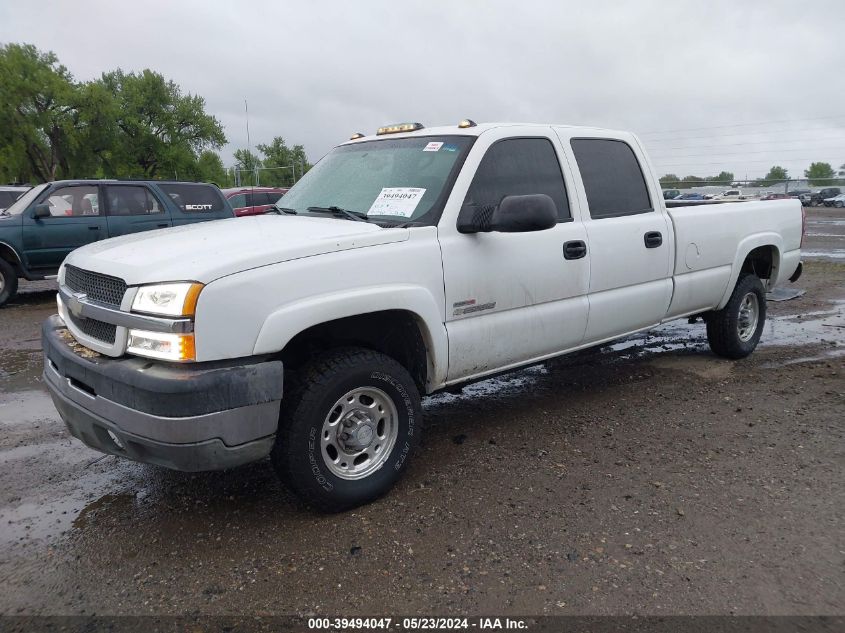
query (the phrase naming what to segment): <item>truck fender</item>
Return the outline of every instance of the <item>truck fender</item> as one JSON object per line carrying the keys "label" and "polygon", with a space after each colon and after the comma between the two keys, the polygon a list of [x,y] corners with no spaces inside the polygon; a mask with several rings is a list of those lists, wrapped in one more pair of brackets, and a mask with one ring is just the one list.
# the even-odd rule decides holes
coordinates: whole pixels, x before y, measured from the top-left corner
{"label": "truck fender", "polygon": [[746,237],[740,241],[731,270],[731,276],[722,298],[715,309],[721,309],[726,305],[735,287],[742,269],[742,265],[752,250],[762,246],[770,246],[774,247],[772,266],[772,275],[768,285],[771,287],[775,285],[780,271],[780,257],[782,250],[782,239],[779,234],[772,232],[763,232]]}
{"label": "truck fender", "polygon": [[426,288],[414,285],[392,284],[353,289],[341,292],[324,294],[282,305],[266,318],[260,330],[253,350],[254,354],[276,353],[283,349],[294,336],[311,327],[342,318],[390,310],[399,310],[411,313],[416,319],[426,346],[429,382],[430,389],[445,382],[448,359],[448,340],[440,305]]}

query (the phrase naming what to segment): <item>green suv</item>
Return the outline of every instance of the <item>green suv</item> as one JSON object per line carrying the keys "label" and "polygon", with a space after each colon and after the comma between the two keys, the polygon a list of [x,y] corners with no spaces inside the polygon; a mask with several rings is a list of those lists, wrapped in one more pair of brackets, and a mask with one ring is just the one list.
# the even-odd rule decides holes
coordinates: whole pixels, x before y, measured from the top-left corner
{"label": "green suv", "polygon": [[65,257],[73,250],[88,243],[136,232],[166,228],[192,223],[234,217],[233,210],[216,185],[211,184],[159,181],[72,180],[47,183],[33,187],[0,214],[0,307],[16,295],[18,279],[39,280],[54,276]]}

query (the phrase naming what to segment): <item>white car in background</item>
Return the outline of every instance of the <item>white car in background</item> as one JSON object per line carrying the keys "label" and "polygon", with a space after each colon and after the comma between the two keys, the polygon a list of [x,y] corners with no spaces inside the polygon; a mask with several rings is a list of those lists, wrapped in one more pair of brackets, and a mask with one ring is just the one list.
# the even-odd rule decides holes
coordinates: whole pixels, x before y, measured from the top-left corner
{"label": "white car in background", "polygon": [[837,208],[841,208],[845,207],[845,194],[841,194],[824,200],[824,206],[832,206]]}
{"label": "white car in background", "polygon": [[10,206],[24,193],[31,188],[28,186],[8,185],[10,186],[0,186],[0,211],[1,211]]}

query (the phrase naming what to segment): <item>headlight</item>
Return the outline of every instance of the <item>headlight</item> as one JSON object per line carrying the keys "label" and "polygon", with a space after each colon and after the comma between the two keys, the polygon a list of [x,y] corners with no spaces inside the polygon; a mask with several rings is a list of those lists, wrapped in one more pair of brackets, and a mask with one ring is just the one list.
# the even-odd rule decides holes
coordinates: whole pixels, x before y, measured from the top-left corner
{"label": "headlight", "polygon": [[154,315],[181,317],[194,315],[198,298],[204,284],[189,282],[180,282],[142,286],[138,290],[132,305],[132,311],[146,313]]}
{"label": "headlight", "polygon": [[134,353],[141,356],[173,361],[185,361],[196,360],[194,334],[184,334],[162,333],[130,329],[128,335],[127,352]]}

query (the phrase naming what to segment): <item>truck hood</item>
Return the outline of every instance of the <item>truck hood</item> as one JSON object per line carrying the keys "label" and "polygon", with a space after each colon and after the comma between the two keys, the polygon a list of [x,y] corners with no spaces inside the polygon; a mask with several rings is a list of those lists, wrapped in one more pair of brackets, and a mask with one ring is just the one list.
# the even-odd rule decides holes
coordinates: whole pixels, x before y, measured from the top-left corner
{"label": "truck hood", "polygon": [[224,276],[250,269],[300,258],[407,240],[409,229],[392,228],[386,229],[373,224],[332,218],[279,216],[272,215],[237,218],[200,223],[128,235],[96,242],[73,251],[65,261],[77,267],[122,278],[129,285],[169,281],[195,281],[207,283]]}

